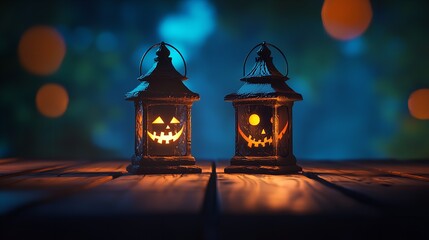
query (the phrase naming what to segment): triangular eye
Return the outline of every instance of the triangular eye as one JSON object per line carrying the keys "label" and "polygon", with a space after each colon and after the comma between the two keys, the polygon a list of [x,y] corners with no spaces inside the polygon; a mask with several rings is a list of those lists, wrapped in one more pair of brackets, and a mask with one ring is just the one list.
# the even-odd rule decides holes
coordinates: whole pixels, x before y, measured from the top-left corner
{"label": "triangular eye", "polygon": [[176,124],[181,122],[177,119],[177,118],[173,117],[170,122],[172,124]]}
{"label": "triangular eye", "polygon": [[160,116],[159,116],[151,123],[156,124],[164,124],[164,122]]}

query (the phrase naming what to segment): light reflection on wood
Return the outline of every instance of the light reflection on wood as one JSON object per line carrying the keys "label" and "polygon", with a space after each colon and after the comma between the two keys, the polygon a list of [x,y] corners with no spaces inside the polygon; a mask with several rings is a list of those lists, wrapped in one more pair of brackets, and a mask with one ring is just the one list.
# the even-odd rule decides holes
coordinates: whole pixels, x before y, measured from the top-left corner
{"label": "light reflection on wood", "polygon": [[125,175],[107,182],[101,185],[79,194],[74,195],[63,200],[33,208],[29,214],[47,216],[86,216],[101,215],[101,216],[145,214],[166,213],[178,214],[183,213],[198,213],[201,209],[207,184],[210,174],[201,174],[169,175]]}
{"label": "light reflection on wood", "polygon": [[357,214],[371,214],[375,212],[371,209],[345,197],[340,193],[304,176],[300,175],[277,176],[265,175],[229,174],[219,174],[218,179],[219,192],[221,201],[221,208],[226,213],[268,214],[272,213],[281,214],[287,213],[292,214],[318,214],[323,212],[336,213],[348,213],[353,212]]}
{"label": "light reflection on wood", "polygon": [[68,168],[61,172],[61,175],[66,174],[66,175],[79,174],[88,174],[95,173],[99,176],[104,173],[106,175],[119,174],[126,173],[126,166],[130,163],[127,161],[113,161],[109,162],[96,162],[84,163],[84,164]]}
{"label": "light reflection on wood", "polygon": [[184,175],[146,175],[129,194],[127,198],[135,209],[139,209],[146,212],[195,212],[201,209],[205,191],[209,178],[209,174],[188,174]]}

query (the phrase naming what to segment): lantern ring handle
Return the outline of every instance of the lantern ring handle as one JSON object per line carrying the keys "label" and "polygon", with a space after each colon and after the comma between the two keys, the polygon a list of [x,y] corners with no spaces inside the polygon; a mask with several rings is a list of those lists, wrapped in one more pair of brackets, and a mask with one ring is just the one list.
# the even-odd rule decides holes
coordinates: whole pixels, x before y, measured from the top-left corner
{"label": "lantern ring handle", "polygon": [[285,76],[289,75],[288,74],[289,69],[288,68],[288,63],[287,59],[285,55],[279,48],[272,44],[265,42],[261,42],[263,43],[260,43],[251,49],[249,53],[247,55],[244,62],[243,67],[243,78],[245,75],[246,63],[248,59],[248,58],[253,51],[258,47],[262,45],[266,45],[274,47],[282,56],[285,61],[286,65],[286,74]]}
{"label": "lantern ring handle", "polygon": [[163,44],[172,48],[179,54],[183,62],[184,66],[184,75],[186,78],[187,72],[187,66],[184,58],[180,51],[176,48],[170,44],[163,42],[152,45],[145,53],[144,53],[140,61],[139,68],[139,76],[143,75],[142,74],[142,66],[144,59],[149,52],[155,47],[160,45]]}

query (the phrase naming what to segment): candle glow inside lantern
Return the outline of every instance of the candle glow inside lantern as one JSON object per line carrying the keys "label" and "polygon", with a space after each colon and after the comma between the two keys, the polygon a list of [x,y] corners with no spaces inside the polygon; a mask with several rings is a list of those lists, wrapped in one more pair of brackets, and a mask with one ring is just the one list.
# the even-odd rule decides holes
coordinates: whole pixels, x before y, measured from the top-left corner
{"label": "candle glow inside lantern", "polygon": [[[151,46],[143,56],[140,63],[140,77],[137,79],[141,82],[133,91],[126,93],[126,100],[134,101],[135,109],[135,152],[132,158],[132,163],[126,168],[129,172],[134,174],[167,173],[201,173],[201,169],[195,165],[195,160],[191,153],[191,107],[193,102],[199,100],[199,95],[189,90],[182,82],[187,79],[186,74],[186,63],[182,55],[176,48],[169,44],[162,42]],[[150,50],[158,46],[154,66],[144,75],[141,74],[141,69],[144,58]],[[183,60],[185,71],[184,75],[180,74],[174,67],[167,46],[177,51]]]}
{"label": "candle glow inside lantern", "polygon": [[[275,46],[268,43],[264,42],[257,45],[250,51],[245,60],[243,68],[243,78],[240,79],[245,83],[237,92],[225,96],[225,101],[232,101],[235,110],[236,122],[235,126],[236,132],[235,151],[235,155],[231,160],[231,165],[225,168],[225,173],[248,173],[279,174],[294,173],[302,170],[296,163],[296,159],[293,154],[292,143],[292,106],[295,101],[302,100],[302,96],[290,88],[285,82],[288,78],[288,64],[285,56],[281,50]],[[273,47],[280,52],[284,59],[287,67],[286,75],[281,74],[274,65],[269,46]],[[245,65],[250,54],[259,46],[261,47],[257,52],[256,63],[250,72],[245,76]]]}

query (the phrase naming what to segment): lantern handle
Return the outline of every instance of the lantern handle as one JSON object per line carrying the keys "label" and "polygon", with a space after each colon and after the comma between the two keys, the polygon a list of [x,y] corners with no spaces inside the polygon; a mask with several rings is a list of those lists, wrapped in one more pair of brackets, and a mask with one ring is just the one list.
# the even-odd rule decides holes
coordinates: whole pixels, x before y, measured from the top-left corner
{"label": "lantern handle", "polygon": [[159,46],[162,44],[163,44],[172,48],[179,54],[183,62],[184,66],[184,75],[186,78],[187,72],[187,66],[184,58],[180,51],[176,48],[170,44],[163,42],[152,45],[145,53],[144,53],[140,61],[139,68],[139,76],[143,75],[142,74],[142,66],[144,59],[146,56],[154,47]]}
{"label": "lantern handle", "polygon": [[253,51],[258,47],[262,45],[266,45],[274,47],[283,57],[285,61],[286,65],[286,74],[285,76],[289,75],[288,74],[289,69],[288,68],[288,62],[285,55],[279,48],[272,44],[268,43],[264,41],[264,42],[258,44],[250,50],[250,51],[247,55],[244,62],[243,67],[243,76],[245,76],[246,70],[246,63],[248,59],[248,58]]}

